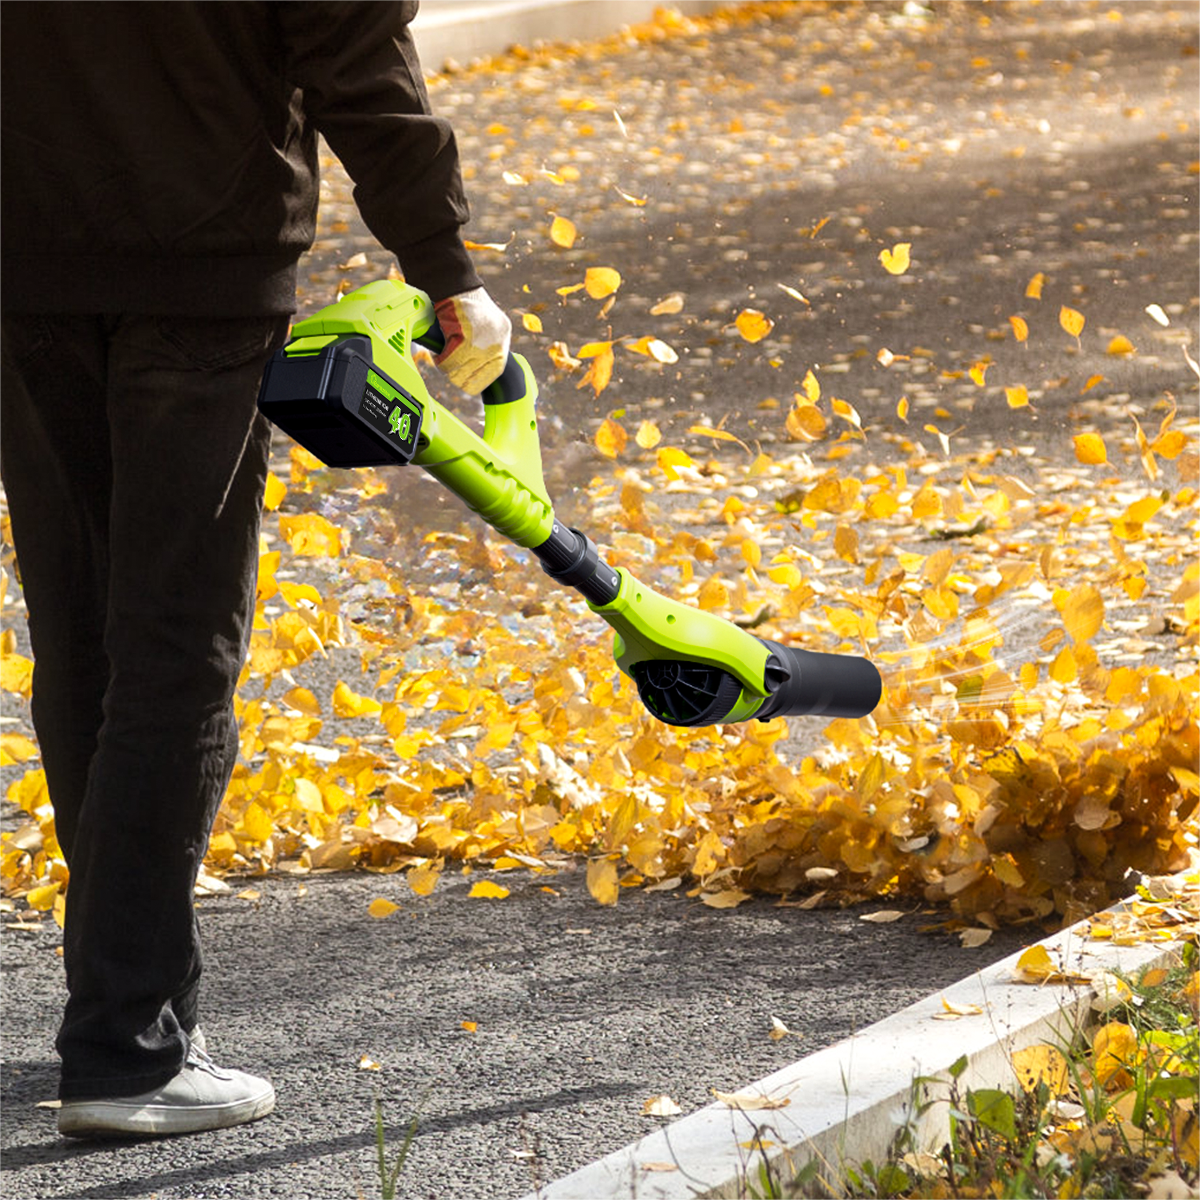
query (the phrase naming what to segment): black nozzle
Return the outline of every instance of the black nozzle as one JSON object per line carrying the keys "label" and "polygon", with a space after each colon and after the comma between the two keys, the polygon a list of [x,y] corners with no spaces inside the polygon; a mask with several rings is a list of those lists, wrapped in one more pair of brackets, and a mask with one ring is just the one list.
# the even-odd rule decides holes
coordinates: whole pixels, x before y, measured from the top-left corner
{"label": "black nozzle", "polygon": [[763,720],[776,716],[814,715],[828,717],[863,717],[873,712],[882,694],[882,680],[877,668],[866,658],[808,651],[761,639],[771,652],[765,668],[765,685],[772,692],[754,716]]}

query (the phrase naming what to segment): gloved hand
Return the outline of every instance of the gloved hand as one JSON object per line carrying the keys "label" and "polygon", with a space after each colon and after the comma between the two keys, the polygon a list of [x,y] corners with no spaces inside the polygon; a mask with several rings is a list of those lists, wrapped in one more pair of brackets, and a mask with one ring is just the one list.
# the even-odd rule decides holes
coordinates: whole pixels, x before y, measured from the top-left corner
{"label": "gloved hand", "polygon": [[511,323],[507,315],[498,307],[484,288],[480,287],[439,301],[435,305],[435,312],[446,340],[444,348],[435,358],[435,362],[455,385],[472,394],[478,395],[501,374],[508,357],[511,337]]}

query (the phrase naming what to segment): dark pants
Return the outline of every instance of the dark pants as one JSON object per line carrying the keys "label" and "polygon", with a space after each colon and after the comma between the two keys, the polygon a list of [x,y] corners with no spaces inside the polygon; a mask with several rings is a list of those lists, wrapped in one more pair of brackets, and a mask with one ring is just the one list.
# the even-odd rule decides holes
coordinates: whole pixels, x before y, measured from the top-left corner
{"label": "dark pants", "polygon": [[56,832],[69,865],[64,954],[69,997],[58,1039],[62,1099],[131,1095],[159,1086],[180,1069],[188,1049],[184,1032],[196,1023],[201,959],[194,920],[194,881],[238,750],[232,700],[252,624],[261,501],[270,431],[254,404],[265,358],[285,340],[288,318],[209,319],[126,316],[5,315],[3,320],[2,466],[34,654],[32,713],[55,814]]}

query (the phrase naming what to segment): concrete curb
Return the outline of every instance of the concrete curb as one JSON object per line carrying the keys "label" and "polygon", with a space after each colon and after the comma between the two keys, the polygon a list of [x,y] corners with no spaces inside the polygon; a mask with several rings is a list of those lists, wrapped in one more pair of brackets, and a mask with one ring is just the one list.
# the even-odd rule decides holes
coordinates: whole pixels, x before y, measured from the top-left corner
{"label": "concrete curb", "polygon": [[[478,58],[502,54],[515,44],[530,45],[536,42],[585,40],[607,36],[627,25],[650,21],[657,9],[664,7],[664,0],[423,0],[411,29],[425,71],[441,71],[449,59],[463,66]],[[721,7],[719,0],[676,0],[668,6],[687,15],[698,15]]]}
{"label": "concrete curb", "polygon": [[[884,1161],[894,1135],[907,1116],[916,1076],[948,1077],[949,1067],[965,1054],[969,1064],[959,1079],[960,1088],[1019,1087],[1009,1058],[1014,1051],[1042,1042],[1064,1044],[1085,1015],[1094,992],[1086,985],[1037,987],[1013,981],[1018,953],[947,989],[928,997],[845,1040],[766,1077],[740,1091],[783,1103],[783,1107],[741,1111],[716,1102],[522,1198],[530,1200],[692,1200],[702,1197],[743,1197],[757,1180],[762,1151],[746,1149],[757,1135],[769,1144],[765,1154],[775,1174],[785,1179],[814,1157],[831,1164]],[[1087,976],[1106,969],[1133,972],[1162,963],[1180,948],[1177,941],[1120,946],[1104,941],[1088,941],[1086,920],[1042,942],[1058,966]],[[947,1105],[939,1103],[923,1117],[916,1131],[921,1147],[935,1149],[945,1141]],[[947,1014],[943,1001],[958,1007],[979,1006],[983,1014],[935,1022],[935,1014]],[[1129,901],[1112,911],[1126,911]]]}

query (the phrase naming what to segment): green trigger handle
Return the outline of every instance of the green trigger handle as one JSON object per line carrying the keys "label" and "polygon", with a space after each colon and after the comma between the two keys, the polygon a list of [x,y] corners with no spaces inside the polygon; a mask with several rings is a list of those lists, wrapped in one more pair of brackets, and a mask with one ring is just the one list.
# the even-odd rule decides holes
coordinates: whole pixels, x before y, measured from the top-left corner
{"label": "green trigger handle", "polygon": [[482,437],[431,396],[411,356],[414,343],[439,352],[445,341],[428,295],[399,281],[381,280],[365,286],[294,326],[291,341],[268,363],[259,397],[259,409],[330,466],[354,466],[412,462],[434,476],[501,535],[533,552],[550,578],[581,593],[591,610],[613,628],[615,663],[636,683],[640,697],[654,716],[670,724],[697,726],[784,715],[865,716],[878,704],[882,685],[877,669],[865,658],[811,652],[758,637],[710,613],[662,596],[602,559],[593,540],[557,520],[545,486],[537,424],[538,385],[525,358],[511,353],[499,378],[484,391],[484,429]]}

